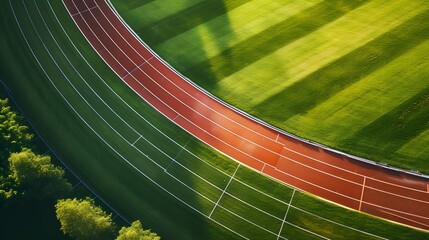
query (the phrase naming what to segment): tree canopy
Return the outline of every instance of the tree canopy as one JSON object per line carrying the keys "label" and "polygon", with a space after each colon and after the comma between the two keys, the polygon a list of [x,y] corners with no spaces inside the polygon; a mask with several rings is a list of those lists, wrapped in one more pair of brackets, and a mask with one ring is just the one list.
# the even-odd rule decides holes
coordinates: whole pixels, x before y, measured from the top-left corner
{"label": "tree canopy", "polygon": [[29,132],[28,126],[22,125],[22,117],[12,110],[9,104],[9,100],[7,99],[0,99],[0,156],[4,163],[11,152],[16,152],[21,150],[22,146],[25,146],[27,142],[31,140],[35,136]]}
{"label": "tree canopy", "polygon": [[64,177],[64,170],[52,164],[49,156],[36,155],[31,149],[24,149],[20,152],[11,154],[9,158],[10,178],[13,179],[25,196],[38,199],[56,199],[64,196],[71,191],[71,186]]}
{"label": "tree canopy", "polygon": [[102,239],[112,239],[115,228],[115,224],[112,222],[111,215],[106,213],[99,207],[95,205],[93,200],[89,198],[83,199],[78,199],[73,199],[59,200],[55,206],[57,218],[61,224],[61,230],[66,234],[74,238],[82,240],[89,239],[93,240]]}
{"label": "tree canopy", "polygon": [[134,221],[130,227],[122,227],[119,232],[119,234],[116,240],[158,240],[162,239],[155,233],[151,232],[151,230],[144,230],[139,220],[135,221]]}
{"label": "tree canopy", "polygon": [[34,137],[33,134],[29,133],[29,128],[26,126],[21,124],[22,120],[22,117],[12,110],[9,104],[9,100],[7,99],[0,99],[0,203],[6,202],[6,200],[9,200],[19,192],[16,189],[16,184],[13,179],[9,175],[9,169],[8,158],[11,152],[15,152],[20,151],[23,147],[27,145],[30,140]]}

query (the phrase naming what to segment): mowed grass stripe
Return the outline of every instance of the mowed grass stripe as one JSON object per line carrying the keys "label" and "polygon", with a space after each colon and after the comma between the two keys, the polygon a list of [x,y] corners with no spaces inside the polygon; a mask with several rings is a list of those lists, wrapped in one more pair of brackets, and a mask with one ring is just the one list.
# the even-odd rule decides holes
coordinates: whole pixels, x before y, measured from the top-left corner
{"label": "mowed grass stripe", "polygon": [[[291,117],[286,123],[293,128],[295,123],[300,123],[300,126],[310,133],[312,128],[317,130],[312,137],[337,145],[350,138],[356,133],[363,128],[388,112],[427,88],[427,77],[429,73],[429,62],[427,61],[429,49],[429,39],[422,43],[398,58],[340,92],[331,98],[312,109],[304,115]],[[408,66],[417,66],[412,69]],[[409,79],[409,81],[404,81],[404,79]]]}
{"label": "mowed grass stripe", "polygon": [[217,94],[226,93],[219,96],[231,102],[242,102],[249,106],[257,105],[287,87],[301,80],[310,74],[325,66],[396,27],[427,9],[427,4],[402,0],[387,2],[380,0],[374,0],[350,12],[344,16],[329,24],[259,60],[234,74],[221,80],[218,84]]}
{"label": "mowed grass stripe", "polygon": [[183,69],[184,74],[201,86],[209,90],[215,90],[217,87],[216,82],[234,73],[265,56],[270,54],[290,43],[312,32],[322,26],[342,16],[348,12],[366,2],[366,1],[341,2],[335,1],[323,1],[299,12],[289,18],[282,15],[285,19],[280,22],[267,28],[261,32],[257,33],[246,39],[224,50],[215,56],[210,57],[206,60],[194,66],[188,66],[189,64],[179,66],[178,68]]}
{"label": "mowed grass stripe", "polygon": [[[408,168],[413,167],[416,169],[424,168],[427,164],[422,157],[417,157],[423,146],[428,146],[424,143],[413,142],[415,148],[409,149],[408,152],[404,152],[400,155],[395,157],[398,150],[427,130],[429,126],[429,115],[426,113],[429,108],[429,86],[427,88],[417,92],[416,94],[361,129],[348,139],[339,145],[343,148],[348,149],[352,147],[358,151],[365,152],[370,156],[379,154],[379,152],[391,153],[381,156],[387,159],[394,157],[401,160],[398,166]],[[385,142],[382,146],[374,144],[378,142]]]}
{"label": "mowed grass stripe", "polygon": [[[140,29],[134,28],[137,34],[147,36],[144,41],[150,46],[155,46],[160,44],[171,38],[208,21],[219,16],[226,14],[232,10],[250,1],[251,0],[238,0],[223,2],[225,1],[213,0],[204,1],[165,18],[159,21],[155,22]],[[170,25],[174,25],[176,26],[173,30]],[[228,22],[224,23],[228,25]]]}
{"label": "mowed grass stripe", "polygon": [[126,0],[128,1],[123,1],[119,3],[118,3],[117,7],[122,9],[123,8],[129,10],[133,10],[131,9],[142,7],[145,5],[153,2],[157,0]]}
{"label": "mowed grass stripe", "polygon": [[[292,16],[320,2],[320,0],[301,1],[295,0],[279,1],[281,0],[272,1],[268,3],[262,0],[254,0],[216,18],[198,26],[167,41],[153,47],[157,53],[164,57],[174,66],[179,66],[179,70],[185,69],[202,62],[227,50],[237,44],[279,23],[284,19]],[[178,61],[182,62],[186,65],[178,64],[174,64]],[[255,18],[255,12],[259,13]],[[265,21],[261,22],[261,16]],[[277,17],[281,14],[282,18]],[[192,38],[192,42],[188,41]]]}
{"label": "mowed grass stripe", "polygon": [[302,80],[285,89],[281,92],[272,96],[250,110],[255,114],[264,118],[273,123],[279,122],[281,123],[293,116],[303,114],[347,87],[364,77],[368,75],[402,55],[429,37],[429,25],[426,23],[429,18],[429,11],[425,11],[392,30],[373,40],[367,44],[359,48],[311,74]]}
{"label": "mowed grass stripe", "polygon": [[[399,150],[398,148],[397,154],[402,157],[407,160],[411,165],[412,166],[419,164],[425,160],[429,154],[429,148],[426,146],[429,146],[429,126],[426,125],[427,130],[424,130],[426,131],[420,133],[417,137],[411,140],[407,143],[403,145]],[[426,169],[426,165],[424,168],[413,168],[414,170],[419,169]],[[408,156],[412,155],[412,157]]]}

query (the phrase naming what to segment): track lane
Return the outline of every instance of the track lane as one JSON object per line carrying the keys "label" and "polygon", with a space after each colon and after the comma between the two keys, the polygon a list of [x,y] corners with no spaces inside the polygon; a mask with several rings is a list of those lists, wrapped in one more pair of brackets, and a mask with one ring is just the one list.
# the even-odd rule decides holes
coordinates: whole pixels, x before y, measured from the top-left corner
{"label": "track lane", "polygon": [[[374,211],[366,210],[366,204],[372,206],[384,206],[382,201],[377,197],[371,198],[371,197],[356,201],[357,193],[365,193],[376,196],[391,191],[395,191],[394,195],[396,198],[394,202],[388,209],[394,210],[397,208],[400,213],[415,213],[419,221],[426,223],[428,222],[426,218],[428,206],[428,194],[423,192],[423,187],[427,188],[427,180],[407,174],[380,168],[338,155],[337,157],[331,153],[326,155],[326,150],[303,143],[297,144],[293,141],[286,141],[287,137],[280,133],[274,135],[272,130],[258,123],[252,130],[252,125],[256,124],[253,120],[237,113],[231,118],[229,118],[231,108],[226,107],[213,99],[209,100],[199,101],[189,102],[193,99],[187,98],[181,98],[183,94],[179,94],[175,92],[169,92],[177,90],[180,93],[180,90],[174,89],[175,86],[171,85],[170,81],[177,83],[175,87],[180,86],[181,92],[185,89],[192,92],[189,96],[200,96],[205,94],[201,92],[182,78],[156,57],[143,66],[153,67],[160,72],[168,74],[161,77],[152,71],[150,76],[157,78],[157,83],[168,83],[161,88],[171,89],[162,93],[166,101],[157,98],[158,105],[154,105],[161,111],[168,109],[182,114],[172,115],[171,111],[167,111],[176,122],[184,128],[205,142],[237,160],[242,161],[246,164],[273,177],[284,181],[289,184],[293,183],[298,184],[295,179],[301,179],[301,182],[311,182],[311,184],[306,184],[294,185],[297,187],[317,195],[322,194],[320,189],[325,189],[324,198],[344,205],[359,210],[365,211],[373,214]],[[87,1],[87,9],[79,7],[79,11],[84,11],[81,15],[86,18],[95,20],[91,13],[98,12],[99,8],[103,10],[103,15],[98,14],[97,18],[107,17],[109,21],[103,20],[99,22],[95,21],[90,24],[92,28],[97,29],[97,35],[104,36],[99,38],[102,42],[106,41],[110,44],[106,52],[111,53],[110,49],[117,54],[117,59],[121,59],[128,58],[135,55],[134,50],[142,48],[143,44],[139,43],[137,48],[123,47],[117,43],[124,42],[119,38],[126,38],[128,42],[136,42],[135,38],[126,28],[122,22],[122,27],[118,23],[118,18],[105,1]],[[280,154],[277,150],[271,149],[271,145],[266,143],[266,139],[275,140],[276,144],[281,144],[289,148],[295,145],[294,152],[301,152],[306,154],[301,154],[302,158],[296,159],[307,164],[318,163],[312,167],[306,167],[308,171],[296,171],[289,173],[287,172],[291,165],[284,163],[286,159],[290,158],[290,153],[282,158],[280,165],[275,158],[271,161],[272,157],[265,158],[267,155],[263,152],[268,150],[269,153],[276,153],[279,157],[286,154],[283,149]],[[216,136],[230,139],[232,130],[232,127],[227,125],[218,119],[226,119],[243,128],[236,132],[246,136],[245,143],[240,145],[240,138],[234,138],[226,144],[221,144],[222,141],[218,141],[200,127],[195,127],[202,118],[190,118],[189,113],[194,114],[190,116],[196,116],[196,109],[200,113],[200,108],[213,113],[218,113],[223,109],[228,113],[228,117],[217,114],[209,115],[211,121],[204,121],[198,125],[211,130],[212,135],[216,132]],[[352,191],[345,188],[355,185],[350,185],[350,181],[357,181],[358,177],[367,176],[380,184],[372,186],[368,190],[363,181],[354,187]],[[139,69],[135,70],[138,65],[134,62],[140,60],[137,58],[132,60],[124,60],[128,74],[134,76],[134,72],[144,72]],[[321,178],[310,178],[314,174],[318,174],[327,180],[334,175],[339,176],[336,181],[329,184],[325,181],[320,187],[318,182]],[[423,204],[418,208],[410,207],[400,203],[406,201],[419,202]],[[144,84],[147,88],[156,89],[154,83],[148,84],[147,78],[139,79],[139,84]],[[256,132],[264,141],[258,141],[259,138],[254,138],[248,139],[246,133],[253,134]],[[409,198],[405,197],[409,191],[421,193]],[[182,99],[182,103],[187,102],[178,109],[173,108],[180,106],[176,99]],[[284,177],[285,173],[294,176],[295,181]],[[141,52],[141,56],[146,55],[149,50],[146,49]],[[115,29],[110,28],[112,22],[116,22]],[[107,32],[103,35],[104,29],[110,29],[107,36]],[[141,89],[136,83],[129,84]],[[159,87],[154,93],[162,92]],[[131,53],[124,54],[124,48]],[[118,76],[122,73],[120,68],[118,68]],[[394,188],[384,187],[382,185],[391,186],[395,186]],[[192,106],[192,109],[184,107],[184,105]],[[246,119],[238,124],[238,119]],[[266,130],[260,132],[256,130],[261,128]],[[120,29],[121,36],[118,34],[116,29]],[[88,38],[91,43],[94,36]],[[250,151],[250,155],[242,153]],[[200,104],[205,102],[208,101],[210,104]],[[111,68],[117,71],[113,64]],[[336,165],[339,161],[344,164]],[[70,4],[65,1],[68,8]],[[163,102],[163,104],[168,106],[164,106],[158,102]],[[92,25],[100,25],[98,28]],[[216,107],[208,107],[208,106],[216,105]],[[335,175],[342,171],[341,175]],[[163,67],[164,71],[158,70]],[[70,8],[71,13],[74,8]],[[152,99],[157,97],[152,95]],[[174,98],[177,102],[172,102]],[[229,146],[234,143],[234,147]],[[322,153],[317,156],[317,152]],[[79,27],[79,21],[76,22]],[[165,79],[164,76],[170,76]],[[204,111],[202,115],[206,116]],[[251,151],[257,149],[254,153]],[[112,21],[109,19],[116,19]],[[317,171],[314,169],[321,169]],[[96,8],[90,9],[95,6]],[[211,122],[215,123],[210,125]]]}

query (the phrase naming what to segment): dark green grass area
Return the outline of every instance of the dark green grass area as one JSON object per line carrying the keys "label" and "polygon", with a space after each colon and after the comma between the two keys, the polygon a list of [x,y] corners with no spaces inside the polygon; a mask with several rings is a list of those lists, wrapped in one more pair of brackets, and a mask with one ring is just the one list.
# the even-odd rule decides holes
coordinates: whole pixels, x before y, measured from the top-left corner
{"label": "dark green grass area", "polygon": [[[362,28],[363,21],[368,22],[378,18],[382,21],[388,12],[401,18],[403,13],[373,3],[378,1],[350,1],[328,0],[318,2],[276,23],[271,25],[269,17],[259,14],[259,9],[255,7],[250,11],[252,5],[257,6],[257,1],[219,1],[214,1],[190,2],[188,6],[179,8],[171,14],[127,3],[123,1],[112,1],[121,15],[143,40],[178,70],[197,84],[227,102],[275,126],[297,135],[345,152],[406,169],[416,169],[424,173],[429,173],[429,165],[427,161],[427,151],[420,151],[429,143],[427,119],[429,115],[426,108],[406,107],[425,94],[424,86],[411,94],[406,91],[400,96],[380,90],[372,95],[347,95],[351,98],[367,100],[364,107],[353,108],[351,100],[334,98],[340,94],[356,91],[353,86],[378,73],[377,79],[368,84],[374,88],[379,88],[378,81],[384,81],[387,87],[391,81],[393,69],[388,67],[396,60],[410,63],[401,65],[404,71],[415,69],[415,73],[403,77],[403,81],[409,83],[410,88],[418,85],[427,74],[420,67],[423,63],[406,55],[429,40],[429,11],[426,3],[422,1],[418,6],[423,10],[396,25],[391,21],[373,28],[382,34],[368,35],[368,41],[343,54],[332,54],[325,57],[336,56],[329,63],[318,66],[318,62],[298,63],[285,52],[280,57],[274,54],[290,45],[302,47],[302,55],[324,43],[326,39],[358,38],[372,26]],[[246,37],[239,35],[236,21],[240,23],[240,16],[229,17],[245,6],[242,19],[249,19],[247,15],[253,15],[259,24],[248,23],[256,29],[267,26]],[[349,19],[345,24],[352,22],[350,29],[340,29],[334,24],[365,7],[371,15],[364,19]],[[318,68],[283,88],[282,83],[295,78],[307,69],[298,72],[295,67],[301,64],[310,69],[314,66]],[[345,120],[345,115],[332,113],[323,116],[326,105],[334,106],[351,116]],[[405,123],[398,123],[402,110],[413,116]],[[396,7],[405,8],[410,4],[405,1],[397,1]],[[344,130],[355,133],[344,139],[340,138]],[[408,98],[401,103],[392,104],[393,100],[401,97]],[[315,56],[324,55],[331,49],[321,49]],[[320,37],[310,42],[306,40],[315,33]],[[338,48],[345,47],[340,44],[330,46],[333,52]],[[265,94],[264,101],[252,103],[253,99],[259,99]],[[380,116],[371,115],[377,111],[381,111]],[[323,121],[319,128],[315,127],[319,121]],[[384,94],[391,97],[381,100]],[[348,125],[343,128],[335,128],[339,125]],[[216,5],[214,12],[209,6]],[[303,47],[295,43],[308,44]],[[149,10],[151,18],[146,17]],[[286,0],[283,4],[292,4]],[[319,115],[310,114],[319,111]],[[303,1],[298,4],[311,3]]]}
{"label": "dark green grass area", "polygon": [[70,239],[63,234],[60,230],[60,224],[56,217],[55,213],[54,202],[43,202],[21,203],[18,202],[6,207],[0,207],[1,218],[0,219],[0,230],[2,238],[7,239]]}
{"label": "dark green grass area", "polygon": [[[112,72],[92,49],[71,20],[60,1],[11,1],[17,18],[31,47],[50,79],[45,74],[35,60],[21,34],[8,1],[4,1],[0,10],[3,18],[2,27],[7,34],[1,45],[1,78],[7,83],[19,105],[55,153],[92,189],[129,221],[140,219],[145,228],[150,228],[164,239],[238,239],[238,236],[215,222],[216,221],[241,235],[263,239],[276,239],[294,190],[249,169],[215,151],[180,129],[145,103]],[[302,193],[298,202],[309,202],[301,208],[309,210],[328,207],[342,216],[336,220],[344,224],[354,221],[357,216],[374,222],[374,228],[357,224],[356,228],[390,238],[413,239],[408,236],[427,237],[427,234],[333,206]],[[322,233],[329,238],[342,238],[335,235],[339,226],[313,216],[304,216],[307,229],[313,225],[329,227],[333,231]],[[280,235],[287,238],[312,234],[286,224]],[[57,21],[54,14],[58,16],[61,24],[85,58],[80,56]],[[297,225],[303,224],[300,219],[289,221]],[[93,68],[99,76],[90,68],[85,59]],[[379,227],[385,231],[376,232]],[[314,210],[314,214],[319,214],[319,210]]]}

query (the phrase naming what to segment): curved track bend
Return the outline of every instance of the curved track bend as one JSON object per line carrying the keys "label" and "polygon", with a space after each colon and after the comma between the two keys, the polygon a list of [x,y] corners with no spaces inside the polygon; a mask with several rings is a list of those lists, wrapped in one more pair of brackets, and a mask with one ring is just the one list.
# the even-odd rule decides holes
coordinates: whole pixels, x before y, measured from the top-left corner
{"label": "curved track bend", "polygon": [[248,117],[208,95],[191,83],[170,67],[137,38],[120,18],[106,0],[64,0],[65,5],[76,24],[96,51],[117,75],[140,96],[165,116],[190,133],[204,142],[236,160],[260,172],[287,184],[328,200],[350,208],[421,229],[429,230],[429,179],[364,162],[294,138],[270,128]]}

